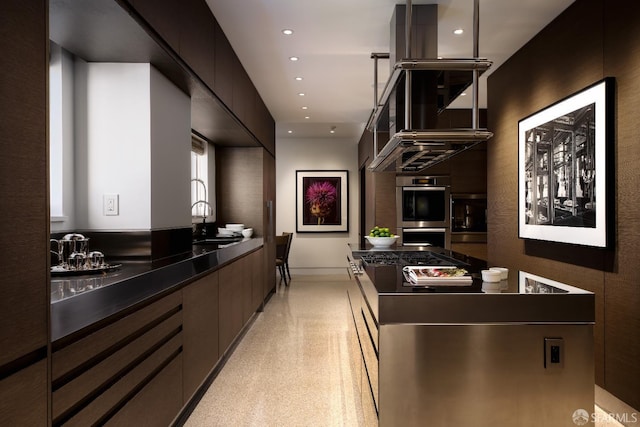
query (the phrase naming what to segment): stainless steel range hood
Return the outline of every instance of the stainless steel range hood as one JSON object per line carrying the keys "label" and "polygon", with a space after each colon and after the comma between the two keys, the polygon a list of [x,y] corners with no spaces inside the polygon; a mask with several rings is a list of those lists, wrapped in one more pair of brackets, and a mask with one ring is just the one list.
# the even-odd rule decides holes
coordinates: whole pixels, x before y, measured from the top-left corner
{"label": "stainless steel range hood", "polygon": [[[422,5],[417,7],[417,15],[413,15],[414,9],[411,4],[411,0],[407,0],[406,6],[398,5],[392,21],[392,44],[389,58],[394,66],[380,98],[377,93],[377,60],[385,54],[371,54],[375,58],[374,83],[375,107],[367,124],[367,129],[373,132],[375,157],[367,169],[374,171],[384,171],[394,166],[398,172],[417,173],[494,136],[487,129],[479,128],[478,77],[491,66],[492,62],[478,57],[478,0],[474,0],[474,58],[442,59],[437,57],[437,5]],[[472,127],[463,129],[437,129],[437,116],[461,93],[469,87],[473,87]],[[378,150],[378,131],[387,132],[387,126],[391,137],[382,149]],[[404,48],[405,57],[396,61],[396,51]],[[398,124],[404,122],[404,128],[397,130]],[[404,47],[402,43],[400,32],[404,32]],[[404,21],[401,15],[404,7]],[[415,32],[416,39],[412,41]]]}

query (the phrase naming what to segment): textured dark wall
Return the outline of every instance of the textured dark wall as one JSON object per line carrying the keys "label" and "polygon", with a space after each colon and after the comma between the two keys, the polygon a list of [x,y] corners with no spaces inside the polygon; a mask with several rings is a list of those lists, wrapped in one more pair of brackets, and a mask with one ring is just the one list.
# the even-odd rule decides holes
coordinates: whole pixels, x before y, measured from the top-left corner
{"label": "textured dark wall", "polygon": [[[587,289],[596,293],[595,359],[597,384],[635,408],[640,408],[640,279],[638,242],[640,233],[640,213],[637,193],[640,186],[639,162],[640,110],[640,4],[634,1],[611,2],[604,0],[578,0],[489,77],[488,96],[489,128],[496,136],[487,144],[488,224],[488,262],[527,271]],[[554,243],[525,241],[518,238],[518,182],[518,121],[531,114],[610,75],[616,79],[616,114],[615,159],[616,201],[607,211],[616,217],[616,244],[610,251]]]}

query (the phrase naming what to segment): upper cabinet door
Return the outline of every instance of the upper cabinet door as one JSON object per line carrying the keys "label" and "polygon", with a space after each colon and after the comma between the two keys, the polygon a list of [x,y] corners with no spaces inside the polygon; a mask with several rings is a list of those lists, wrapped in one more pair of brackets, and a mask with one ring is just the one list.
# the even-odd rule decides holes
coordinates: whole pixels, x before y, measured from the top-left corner
{"label": "upper cabinet door", "polygon": [[255,104],[255,89],[248,75],[238,58],[234,54],[233,67],[233,76],[232,109],[235,114],[249,129],[253,131],[252,127],[253,115]]}
{"label": "upper cabinet door", "polygon": [[176,53],[179,53],[180,28],[177,18],[180,14],[182,9],[181,2],[149,0],[131,0],[133,7]]}
{"label": "upper cabinet door", "polygon": [[237,58],[227,38],[217,22],[215,24],[215,32],[216,36],[215,41],[215,79],[214,92],[227,107],[231,108],[233,100],[233,80],[234,62]]}
{"label": "upper cabinet door", "polygon": [[179,53],[182,58],[187,64],[210,89],[214,90],[215,82],[215,67],[214,69],[216,39],[215,20],[209,8],[204,0],[184,0],[181,2],[175,2],[181,5],[180,24],[180,46]]}

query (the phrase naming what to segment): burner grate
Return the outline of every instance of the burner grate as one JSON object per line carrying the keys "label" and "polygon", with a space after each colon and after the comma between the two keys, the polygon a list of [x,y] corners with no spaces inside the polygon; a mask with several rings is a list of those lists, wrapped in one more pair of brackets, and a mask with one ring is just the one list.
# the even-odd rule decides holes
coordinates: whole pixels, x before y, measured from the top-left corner
{"label": "burner grate", "polygon": [[414,265],[437,266],[455,266],[458,264],[447,257],[443,256],[427,251],[411,251],[395,252],[389,251],[387,252],[379,252],[363,254],[361,257],[362,261],[367,265]]}
{"label": "burner grate", "polygon": [[444,257],[439,256],[431,252],[403,252],[400,256],[401,261],[403,265],[413,265],[436,266],[455,266],[456,264],[451,260]]}
{"label": "burner grate", "polygon": [[395,265],[399,263],[399,259],[398,255],[394,252],[377,252],[373,253],[366,254],[361,257],[364,263],[368,265]]}

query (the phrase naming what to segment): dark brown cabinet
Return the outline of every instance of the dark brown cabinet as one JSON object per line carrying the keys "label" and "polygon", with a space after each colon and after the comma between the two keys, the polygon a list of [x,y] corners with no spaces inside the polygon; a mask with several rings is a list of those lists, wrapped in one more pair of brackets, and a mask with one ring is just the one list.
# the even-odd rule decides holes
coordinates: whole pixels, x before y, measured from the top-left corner
{"label": "dark brown cabinet", "polygon": [[252,130],[256,136],[261,142],[264,147],[270,152],[272,156],[275,156],[275,130],[273,118],[268,110],[261,97],[257,93],[256,98],[256,108],[255,129]]}
{"label": "dark brown cabinet", "polygon": [[0,81],[0,111],[2,118],[0,129],[0,191],[2,195],[2,209],[0,213],[0,232],[5,243],[0,250],[0,263],[2,296],[0,304],[0,425],[47,425],[47,360],[49,285],[48,245],[49,232],[48,191],[48,156],[47,133],[48,124],[47,95],[48,48],[47,17],[47,2],[37,0],[26,2],[18,0],[7,0],[0,3],[0,26],[2,33],[0,48],[3,54],[3,72]]}
{"label": "dark brown cabinet", "polygon": [[249,77],[241,63],[237,57],[233,54],[233,72],[232,109],[237,118],[246,125],[249,130],[255,129],[255,120],[254,116],[256,92],[254,87]]}
{"label": "dark brown cabinet", "polygon": [[252,304],[253,276],[253,253],[239,260],[241,271],[242,301],[242,325],[246,324],[256,310],[255,309]]}
{"label": "dark brown cabinet", "polygon": [[[125,410],[127,402],[134,400],[153,408],[153,416],[161,425],[170,423],[182,406],[182,371],[166,373],[165,368],[178,365],[182,368],[182,292],[175,292],[126,316],[115,320],[102,328],[72,342],[54,345],[52,360],[52,425],[85,425],[104,424],[116,419],[126,419],[130,425],[146,419],[144,412],[136,413]],[[168,385],[163,408],[159,407],[154,393],[148,391],[148,386],[158,381]]]}
{"label": "dark brown cabinet", "polygon": [[43,426],[47,424],[47,385],[46,381],[47,375],[47,363],[44,359],[0,381],[0,425],[7,426]]}
{"label": "dark brown cabinet", "polygon": [[185,402],[189,400],[213,368],[219,359],[218,340],[219,314],[219,293],[218,272],[216,271],[188,285],[183,291],[183,325],[184,347],[184,376],[183,381]]}
{"label": "dark brown cabinet", "polygon": [[219,270],[219,348],[221,357],[230,346],[242,328],[243,324],[243,272],[244,262],[237,261],[224,267]]}
{"label": "dark brown cabinet", "polygon": [[276,268],[275,265],[276,251],[275,240],[276,196],[275,169],[275,157],[265,150],[263,158],[263,205],[264,209],[263,218],[264,238],[264,279],[265,283],[264,292],[264,298],[273,291],[276,285],[275,272]]}
{"label": "dark brown cabinet", "polygon": [[141,392],[137,394],[116,414],[104,425],[109,426],[162,426],[171,425],[172,421],[182,406],[182,398],[179,380],[183,363],[183,355],[177,355],[153,377]]}
{"label": "dark brown cabinet", "polygon": [[215,61],[214,68],[215,76],[213,90],[218,98],[228,107],[232,105],[233,99],[233,67],[235,54],[227,38],[219,24],[216,21],[214,25],[215,31]]}
{"label": "dark brown cabinet", "polygon": [[[169,425],[209,377],[222,357],[231,347],[263,301],[263,249],[261,248],[233,260],[227,264],[155,301],[147,304],[125,315],[116,315],[99,329],[90,328],[85,332],[53,342],[52,369],[52,425]],[[1,382],[8,385],[8,389],[0,388],[0,412],[5,420],[34,420],[33,425],[46,424],[36,422],[46,416],[46,386],[38,390],[32,386],[46,379],[46,362],[43,361]],[[44,409],[41,413],[29,411],[31,407]],[[25,390],[25,394],[15,393],[10,392]],[[23,424],[16,421],[7,425]],[[12,414],[4,415],[11,408]]]}
{"label": "dark brown cabinet", "polygon": [[266,277],[264,273],[264,249],[253,252],[249,257],[249,264],[251,268],[251,311],[254,312],[259,309],[264,300],[266,283],[265,280]]}
{"label": "dark brown cabinet", "polygon": [[180,32],[180,37],[179,52],[180,56],[187,64],[209,88],[215,88],[215,69],[214,64],[215,60],[216,30],[215,20],[209,8],[204,0],[186,0],[180,3],[181,11],[179,22]]}
{"label": "dark brown cabinet", "polygon": [[241,222],[254,228],[254,234],[264,238],[264,273],[267,281],[265,290],[268,294],[275,286],[275,244],[274,240],[275,216],[275,159],[268,151],[262,148],[237,148],[223,147],[216,150],[217,189],[218,203],[218,219],[220,223],[235,222]]}
{"label": "dark brown cabinet", "polygon": [[175,52],[178,53],[180,44],[180,27],[176,25],[176,17],[181,16],[182,7],[181,2],[149,0],[130,0],[131,4],[142,17]]}
{"label": "dark brown cabinet", "polygon": [[[225,115],[224,120],[216,116],[211,123],[223,123],[228,119],[255,137],[255,141],[248,133],[243,135],[243,142],[229,144],[248,146],[257,141],[273,155],[275,151],[275,125],[273,119],[219,24],[211,12],[205,0],[185,0],[181,2],[155,2],[151,0],[128,0],[128,2],[141,17],[143,26],[149,26],[151,32],[155,32],[180,58],[190,70],[189,74],[203,82],[207,86],[189,91],[192,97],[198,100],[196,110],[211,102],[217,103],[215,107],[210,107],[203,112],[196,111],[196,115],[213,113]],[[208,136],[206,129],[198,129],[203,135]],[[213,141],[228,145],[229,141]],[[213,135],[220,136],[219,131]],[[218,101],[225,105],[220,106]]]}

